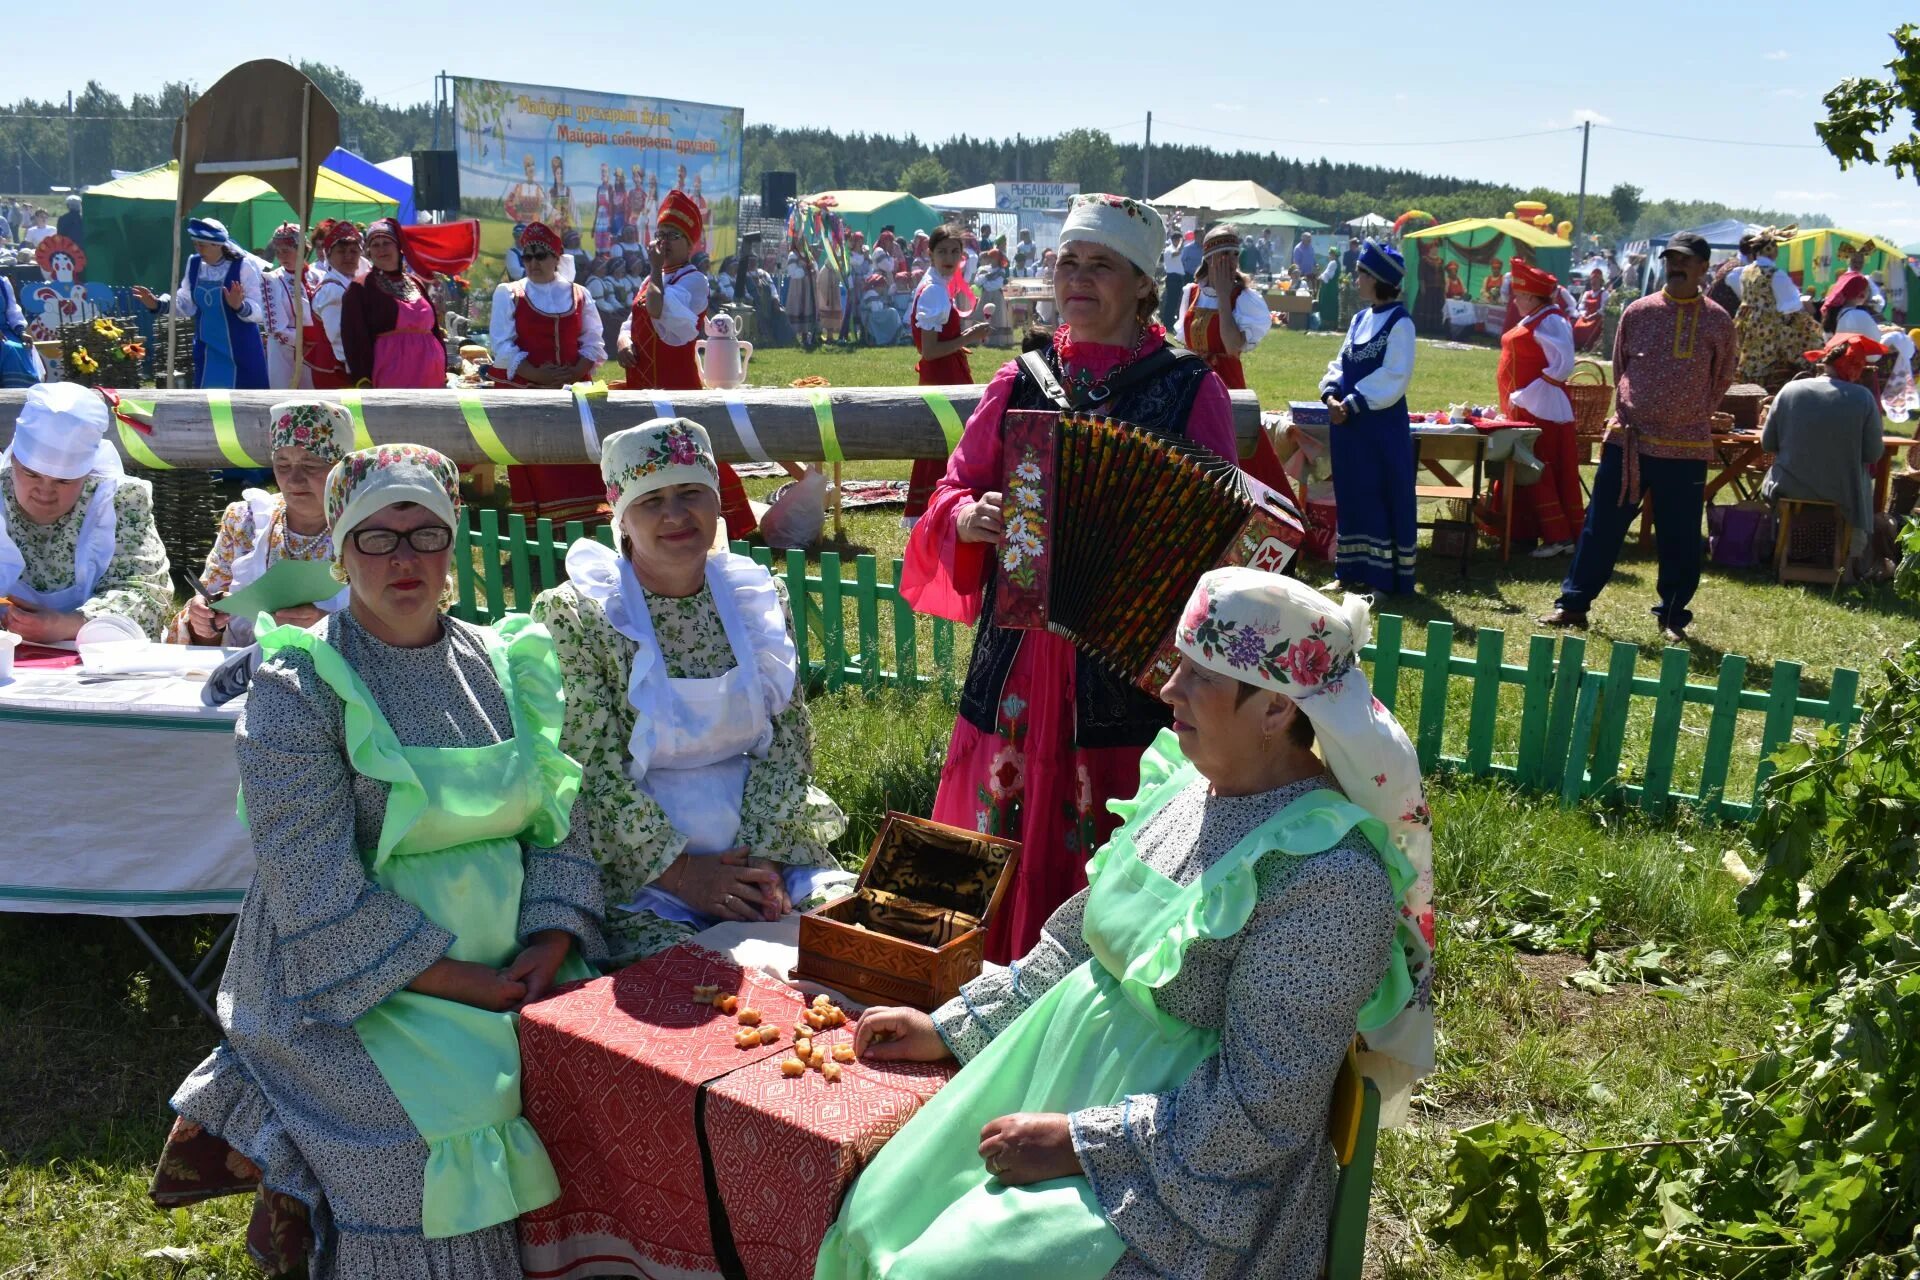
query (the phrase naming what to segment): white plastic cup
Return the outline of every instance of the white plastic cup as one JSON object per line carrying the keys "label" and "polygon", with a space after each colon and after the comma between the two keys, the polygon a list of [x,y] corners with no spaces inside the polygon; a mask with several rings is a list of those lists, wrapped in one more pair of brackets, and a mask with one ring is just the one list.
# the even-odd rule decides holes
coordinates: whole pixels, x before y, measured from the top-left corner
{"label": "white plastic cup", "polygon": [[0,632],[0,683],[6,683],[13,678],[15,652],[22,639],[17,634],[10,632]]}

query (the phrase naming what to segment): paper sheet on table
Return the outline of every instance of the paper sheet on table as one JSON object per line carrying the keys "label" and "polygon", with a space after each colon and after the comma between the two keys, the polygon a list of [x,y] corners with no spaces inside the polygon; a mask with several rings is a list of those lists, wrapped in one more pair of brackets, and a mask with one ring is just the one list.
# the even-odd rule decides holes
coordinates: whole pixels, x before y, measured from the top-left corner
{"label": "paper sheet on table", "polygon": [[330,560],[308,561],[282,559],[273,564],[260,578],[214,603],[211,607],[222,613],[251,618],[262,612],[270,613],[295,606],[312,604],[329,599],[341,590],[341,584],[332,577]]}

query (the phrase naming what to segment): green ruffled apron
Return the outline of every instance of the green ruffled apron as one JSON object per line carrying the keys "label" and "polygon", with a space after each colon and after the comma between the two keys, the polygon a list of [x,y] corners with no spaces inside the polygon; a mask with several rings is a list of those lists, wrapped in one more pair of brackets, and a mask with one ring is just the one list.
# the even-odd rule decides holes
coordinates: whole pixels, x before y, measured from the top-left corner
{"label": "green ruffled apron", "polygon": [[[981,1128],[993,1119],[1019,1112],[1065,1113],[1177,1088],[1220,1046],[1218,1032],[1186,1024],[1158,1009],[1153,994],[1178,976],[1187,947],[1201,939],[1231,937],[1244,927],[1258,900],[1256,866],[1266,854],[1311,855],[1326,851],[1359,826],[1379,850],[1387,846],[1384,826],[1332,790],[1301,796],[1254,831],[1191,885],[1181,886],[1142,862],[1133,840],[1146,821],[1199,775],[1174,750],[1172,770],[1159,768],[1151,749],[1142,770],[1149,782],[1135,799],[1112,806],[1127,820],[1090,863],[1084,934],[1094,956],[1061,980],[984,1049],[887,1144],[855,1184],[821,1249],[814,1280],[968,1280],[1071,1280],[1104,1276],[1126,1251],[1083,1175],[1012,1188],[989,1177],[977,1150]],[[1407,993],[1403,986],[1370,999],[1399,1008]]]}
{"label": "green ruffled apron", "polygon": [[[514,737],[486,747],[432,748],[401,746],[364,682],[339,653],[309,630],[276,626],[263,614],[261,646],[267,659],[283,649],[302,648],[342,702],[349,758],[355,771],[391,784],[377,847],[361,854],[372,881],[412,903],[436,924],[456,935],[446,957],[502,968],[521,950],[516,936],[524,875],[522,841],[548,848],[566,837],[581,770],[557,748],[561,719],[560,676],[549,636],[528,618],[507,618],[488,634],[489,657],[511,709]],[[403,989],[355,1020],[353,1029],[429,1148],[421,1210],[426,1238],[452,1237],[506,1222],[559,1198],[559,1183],[544,1148],[521,1110],[517,1017]],[[562,981],[594,976],[575,952],[558,975]]]}

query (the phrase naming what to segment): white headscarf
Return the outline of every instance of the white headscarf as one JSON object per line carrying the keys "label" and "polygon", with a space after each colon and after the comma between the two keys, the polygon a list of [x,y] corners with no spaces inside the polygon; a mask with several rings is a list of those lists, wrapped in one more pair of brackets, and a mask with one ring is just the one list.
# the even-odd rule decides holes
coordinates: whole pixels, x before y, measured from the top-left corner
{"label": "white headscarf", "polygon": [[40,474],[63,480],[76,480],[91,474],[116,477],[125,473],[117,452],[105,438],[113,422],[112,410],[99,392],[71,382],[36,384],[28,388],[6,457]]}

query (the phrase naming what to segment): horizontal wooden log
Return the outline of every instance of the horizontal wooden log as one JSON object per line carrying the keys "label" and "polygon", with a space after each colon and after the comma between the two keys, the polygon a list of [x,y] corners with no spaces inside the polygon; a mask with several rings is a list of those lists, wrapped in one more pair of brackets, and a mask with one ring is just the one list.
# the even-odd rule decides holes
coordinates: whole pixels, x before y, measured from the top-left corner
{"label": "horizontal wooden log", "polygon": [[[949,454],[948,432],[971,416],[983,393],[982,386],[917,387],[868,388],[745,388],[738,391],[662,392],[613,391],[586,400],[597,439],[665,414],[683,416],[706,426],[721,461],[853,461],[943,458]],[[570,392],[514,389],[305,392],[314,398],[344,400],[355,411],[362,445],[407,442],[429,445],[461,463],[580,463],[594,460],[579,406]],[[268,409],[291,396],[288,392],[148,389],[122,392],[124,401],[152,414],[153,432],[147,436],[121,425],[115,442],[130,468],[266,468]],[[1259,428],[1259,403],[1252,392],[1233,392],[1232,401],[1240,456],[1250,457]],[[10,441],[25,390],[0,390],[0,448]]]}

